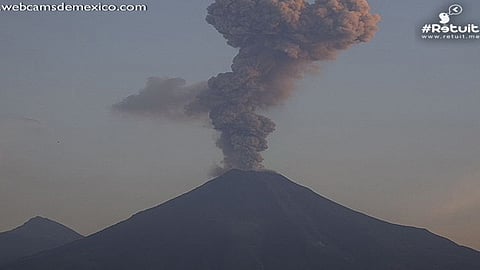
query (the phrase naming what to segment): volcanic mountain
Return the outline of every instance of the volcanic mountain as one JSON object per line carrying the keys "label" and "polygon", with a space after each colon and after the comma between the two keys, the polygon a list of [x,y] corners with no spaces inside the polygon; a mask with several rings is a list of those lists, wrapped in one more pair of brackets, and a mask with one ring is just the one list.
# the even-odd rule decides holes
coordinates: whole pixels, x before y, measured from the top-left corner
{"label": "volcanic mountain", "polygon": [[136,214],[130,218],[93,235],[58,248],[13,263],[1,270],[91,270],[95,269],[108,270],[132,269],[143,270],[334,270],[423,270],[427,269],[444,270],[480,270],[480,253],[433,234],[424,229],[397,225],[382,221],[344,207],[317,194],[307,188],[301,186],[276,173],[232,170],[187,193],[158,206]]}
{"label": "volcanic mountain", "polygon": [[38,252],[58,247],[83,237],[83,236],[68,228],[63,225],[46,218],[38,217],[34,217],[22,225],[10,231],[0,233],[0,265],[10,262],[25,256],[31,255]]}

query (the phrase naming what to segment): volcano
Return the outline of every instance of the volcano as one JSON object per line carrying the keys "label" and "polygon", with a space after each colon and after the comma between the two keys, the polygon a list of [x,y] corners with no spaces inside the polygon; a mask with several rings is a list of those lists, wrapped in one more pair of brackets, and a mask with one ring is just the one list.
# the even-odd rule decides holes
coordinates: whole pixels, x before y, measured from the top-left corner
{"label": "volcano", "polygon": [[455,270],[480,270],[480,252],[460,246],[449,240],[431,233],[425,229],[396,225],[373,218],[340,205],[274,172],[263,172],[232,170],[185,194],[160,205],[136,214],[130,218],[93,235],[66,245],[16,262],[0,269],[5,270],[95,270],[113,270],[126,269],[151,270],[317,270],[321,269],[336,270],[414,270],[418,269]]}
{"label": "volcano", "polygon": [[83,237],[83,236],[59,223],[46,218],[37,216],[29,220],[22,225],[12,230],[6,232],[0,233],[0,265],[10,262],[25,256],[31,255],[38,252],[58,247]]}

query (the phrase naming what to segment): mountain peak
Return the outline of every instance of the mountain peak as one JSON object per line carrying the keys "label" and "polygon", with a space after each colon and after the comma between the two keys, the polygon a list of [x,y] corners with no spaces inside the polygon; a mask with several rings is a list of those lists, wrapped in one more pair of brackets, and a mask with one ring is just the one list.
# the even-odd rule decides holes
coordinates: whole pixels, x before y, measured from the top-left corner
{"label": "mountain peak", "polygon": [[234,174],[241,175],[248,175],[246,174],[255,175],[263,175],[267,174],[278,175],[282,175],[272,170],[244,170],[236,168],[234,168],[227,171],[220,176],[236,175]]}
{"label": "mountain peak", "polygon": [[26,221],[23,225],[28,226],[33,226],[37,224],[60,224],[56,222],[44,217],[39,216],[35,216]]}
{"label": "mountain peak", "polygon": [[56,238],[58,237],[63,238],[70,238],[74,236],[79,238],[83,237],[83,236],[62,224],[47,218],[39,216],[35,216],[27,221],[22,225],[10,231],[25,237],[41,237],[45,238],[49,237]]}
{"label": "mountain peak", "polygon": [[281,174],[273,170],[265,170],[267,169],[261,170],[246,170],[238,169],[234,168],[236,169],[231,169],[227,171],[218,177],[230,177],[234,176],[249,177],[266,177],[264,176],[278,177],[282,178],[285,180],[293,182]]}
{"label": "mountain peak", "polygon": [[61,224],[44,217],[37,216],[30,219],[20,226],[12,230],[6,232],[0,233],[0,264],[6,263],[22,257],[34,254],[38,252],[57,247],[78,239],[82,238],[83,236]]}
{"label": "mountain peak", "polygon": [[[232,188],[234,187],[238,188],[242,190],[251,189],[257,189],[262,186],[267,187],[274,185],[281,185],[294,187],[305,189],[307,188],[301,186],[290,180],[286,177],[274,171],[269,170],[265,170],[257,171],[249,170],[231,169],[223,174],[209,181],[204,185],[199,187],[198,189],[202,189],[213,186],[218,185],[225,185]],[[232,192],[236,191],[231,189],[230,190],[226,190],[223,192]],[[197,189],[193,190],[196,191]]]}

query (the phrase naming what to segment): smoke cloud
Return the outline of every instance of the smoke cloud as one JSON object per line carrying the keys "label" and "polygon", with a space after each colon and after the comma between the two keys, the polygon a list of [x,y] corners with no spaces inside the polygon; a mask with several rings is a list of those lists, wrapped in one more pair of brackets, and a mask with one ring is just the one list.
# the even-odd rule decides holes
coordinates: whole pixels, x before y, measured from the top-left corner
{"label": "smoke cloud", "polygon": [[313,3],[302,0],[216,0],[208,9],[207,22],[215,27],[227,41],[228,45],[239,49],[229,72],[221,73],[209,79],[208,84],[185,87],[185,82],[180,79],[150,79],[146,88],[137,95],[129,97],[115,106],[120,110],[156,113],[172,118],[179,114],[190,118],[207,113],[213,127],[220,135],[217,144],[224,154],[222,170],[233,168],[256,170],[263,168],[261,152],[268,148],[266,137],[275,130],[275,123],[268,118],[258,114],[259,109],[265,109],[281,103],[290,96],[295,87],[295,82],[318,61],[335,59],[338,53],[356,44],[370,41],[376,32],[380,16],[371,14],[367,0],[318,0]]}

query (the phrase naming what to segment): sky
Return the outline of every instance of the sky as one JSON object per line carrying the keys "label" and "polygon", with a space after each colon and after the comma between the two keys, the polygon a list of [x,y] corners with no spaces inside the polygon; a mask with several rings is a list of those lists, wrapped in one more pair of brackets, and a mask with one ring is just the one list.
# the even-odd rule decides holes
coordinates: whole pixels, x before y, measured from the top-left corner
{"label": "sky", "polygon": [[[236,50],[226,45],[225,40],[205,21],[206,9],[212,0],[183,1],[163,0],[142,2],[148,5],[148,12],[126,13],[0,13],[0,20],[0,162],[0,231],[6,231],[37,215],[56,220],[86,235],[114,224],[141,210],[154,206],[202,184],[210,178],[209,171],[222,157],[214,142],[215,132],[199,123],[177,123],[162,119],[133,117],[113,113],[110,106],[143,88],[148,77],[181,77],[192,83],[203,81],[218,73],[228,71]],[[269,138],[269,149],[264,153],[266,167],[276,171],[328,198],[359,211],[391,222],[425,228],[462,244],[480,249],[480,112],[479,69],[480,41],[427,41],[419,39],[421,26],[426,23],[436,23],[438,14],[448,8],[450,1],[416,1],[370,0],[372,11],[383,16],[379,31],[372,42],[359,45],[341,54],[336,61],[321,62],[319,72],[308,74],[299,82],[292,98],[265,113],[277,123],[277,129]],[[463,0],[464,12],[457,19],[472,22],[479,19],[480,1]]]}

